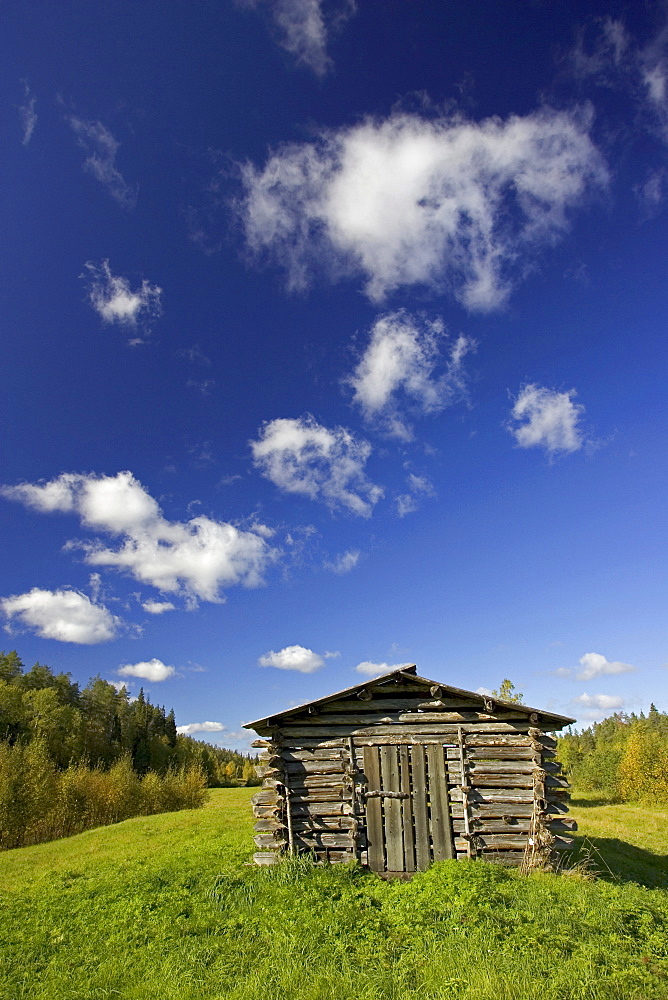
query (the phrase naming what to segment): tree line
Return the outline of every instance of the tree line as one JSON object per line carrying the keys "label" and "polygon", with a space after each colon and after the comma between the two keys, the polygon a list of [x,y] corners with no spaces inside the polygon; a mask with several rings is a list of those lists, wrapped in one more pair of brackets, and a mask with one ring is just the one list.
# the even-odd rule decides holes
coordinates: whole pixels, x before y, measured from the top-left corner
{"label": "tree line", "polygon": [[637,801],[649,803],[668,803],[668,713],[660,712],[653,703],[648,714],[617,713],[579,732],[570,729],[558,737],[558,755],[575,791],[597,791],[619,801]]}
{"label": "tree line", "polygon": [[82,690],[69,673],[56,673],[39,662],[27,671],[16,651],[0,654],[0,849],[36,843],[133,816],[200,806],[205,800],[207,786],[259,784],[254,766],[258,759],[204,743],[178,733],[173,710],[152,704],[141,689],[136,699],[131,699],[125,687],[118,688],[96,675]]}

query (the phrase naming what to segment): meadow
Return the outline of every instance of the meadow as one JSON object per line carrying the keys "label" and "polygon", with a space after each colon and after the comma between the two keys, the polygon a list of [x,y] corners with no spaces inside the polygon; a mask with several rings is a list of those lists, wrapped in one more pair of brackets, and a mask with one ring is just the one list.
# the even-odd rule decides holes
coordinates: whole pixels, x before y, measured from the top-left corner
{"label": "meadow", "polygon": [[301,859],[264,870],[248,864],[252,850],[250,788],[214,789],[205,808],[136,818],[61,840],[4,852],[0,874],[0,999],[5,1000],[149,1000],[446,1000],[646,1000],[668,999],[668,823],[665,809],[611,804],[589,796],[575,796],[573,812],[581,826],[581,848],[576,871],[525,876],[490,864],[443,862],[407,883],[387,883],[353,866],[315,869]]}

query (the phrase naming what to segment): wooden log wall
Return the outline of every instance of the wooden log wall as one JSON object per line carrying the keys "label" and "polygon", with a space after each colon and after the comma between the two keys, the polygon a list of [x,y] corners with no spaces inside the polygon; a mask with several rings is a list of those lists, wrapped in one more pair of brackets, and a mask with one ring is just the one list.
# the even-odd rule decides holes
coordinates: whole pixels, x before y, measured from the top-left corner
{"label": "wooden log wall", "polygon": [[[567,818],[568,786],[554,758],[556,740],[542,731],[536,719],[512,710],[481,712],[479,704],[444,696],[425,696],[425,689],[404,682],[375,695],[370,684],[370,697],[330,702],[309,713],[282,719],[279,727],[265,735],[263,788],[253,796],[257,864],[273,863],[284,850],[314,851],[320,859],[338,863],[356,858],[364,864],[368,862],[367,816],[411,815],[399,802],[387,797],[368,808],[369,775],[365,773],[364,747],[431,747],[430,754],[443,747],[453,841],[453,857],[479,857],[513,865],[534,864],[571,844],[568,835],[575,827],[574,821]],[[412,770],[402,770],[402,781],[415,780]],[[400,760],[414,759],[408,750]],[[415,837],[414,829],[403,836]]]}

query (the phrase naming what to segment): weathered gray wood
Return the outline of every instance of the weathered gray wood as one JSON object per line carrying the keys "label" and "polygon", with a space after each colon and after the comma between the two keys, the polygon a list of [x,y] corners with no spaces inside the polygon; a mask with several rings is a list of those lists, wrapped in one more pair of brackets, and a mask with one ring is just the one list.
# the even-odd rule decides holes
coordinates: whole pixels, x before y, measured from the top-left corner
{"label": "weathered gray wood", "polygon": [[[340,741],[349,735],[361,736],[396,735],[396,726],[386,725],[353,727],[352,733],[348,725],[321,725],[285,726],[284,737],[286,741],[315,737],[324,740],[328,739]],[[506,722],[463,723],[464,732],[475,732],[484,735],[498,734],[509,735],[527,732],[531,725],[528,721]],[[407,735],[456,735],[457,727],[452,724],[420,724],[412,722],[401,726]]]}
{"label": "weathered gray wood", "polygon": [[473,855],[473,846],[471,840],[470,813],[470,807],[468,797],[469,784],[468,763],[466,756],[465,736],[460,726],[458,732],[459,765],[462,796],[462,806],[464,825],[464,833],[467,845],[466,850],[469,857]]}
{"label": "weathered gray wood", "polygon": [[[485,761],[474,759],[468,761],[466,769],[470,775],[488,776],[497,775],[532,775],[536,768],[531,760],[507,760]],[[449,759],[448,766],[448,773],[458,777],[462,774],[460,761]]]}
{"label": "weathered gray wood", "polygon": [[271,833],[256,834],[253,839],[257,847],[261,849],[272,850],[278,850],[286,846],[287,846],[287,840]]}
{"label": "weathered gray wood", "polygon": [[[476,831],[476,842],[479,847],[484,850],[502,850],[521,849],[525,848],[528,842],[528,834],[519,834],[503,833],[495,834]],[[455,838],[455,847],[457,851],[465,851],[467,842],[465,838]]]}
{"label": "weathered gray wood", "polygon": [[274,805],[253,805],[253,815],[257,818],[265,818],[277,815],[281,812],[282,803],[278,803]]}
{"label": "weathered gray wood", "polygon": [[[511,804],[516,803],[533,803],[534,796],[533,789],[517,789],[511,790],[507,789],[487,788],[483,790],[473,787],[469,793],[469,802],[507,803]],[[462,802],[462,792],[457,787],[451,788],[450,795],[452,801]]]}
{"label": "weathered gray wood", "polygon": [[262,832],[270,832],[278,830],[284,830],[285,828],[283,821],[277,818],[266,818],[262,819],[257,819],[254,824],[254,830],[259,833]]}
{"label": "weathered gray wood", "polygon": [[352,851],[353,841],[349,831],[330,832],[320,831],[314,831],[299,835],[295,834],[295,846],[299,849],[307,849],[312,848],[317,850],[320,847],[327,847],[347,851]]}
{"label": "weathered gray wood", "polygon": [[428,816],[427,785],[425,754],[424,746],[415,746],[410,749],[412,770],[413,809],[415,836],[416,869],[420,871],[425,870],[429,865],[431,858]]}
{"label": "weathered gray wood", "polygon": [[413,808],[411,788],[409,751],[405,745],[397,748],[399,758],[400,776],[400,787],[406,797],[402,802],[402,814],[401,819],[403,831],[404,847],[404,871],[409,872],[415,872],[415,849],[413,819]]}
{"label": "weathered gray wood", "polygon": [[349,801],[309,802],[300,801],[292,804],[292,816],[302,816],[306,815],[319,816],[352,815],[352,805]]}
{"label": "weathered gray wood", "polygon": [[330,802],[335,800],[348,801],[352,803],[352,797],[350,788],[344,789],[343,786],[336,789],[329,787],[313,789],[314,788],[294,788],[291,793],[291,801],[296,805],[303,803]]}
{"label": "weathered gray wood", "polygon": [[253,857],[256,865],[263,866],[278,864],[279,857],[278,853],[274,851],[270,852],[256,852]]}
{"label": "weathered gray wood", "polygon": [[427,746],[426,751],[427,759],[432,843],[433,847],[433,857],[435,861],[453,858],[452,830],[451,832],[448,792],[444,753],[443,748],[436,746]]}
{"label": "weathered gray wood", "polygon": [[286,761],[284,765],[285,772],[290,775],[307,774],[343,774],[343,761],[332,761],[314,760],[312,761]]}
{"label": "weathered gray wood", "polygon": [[[387,870],[397,871],[403,868],[402,803],[398,798],[383,798],[385,853],[385,866]],[[401,792],[398,759],[398,750],[394,747],[381,747],[380,752],[381,774],[380,789],[399,794]]]}
{"label": "weathered gray wood", "polygon": [[[384,870],[383,828],[382,817],[382,807],[380,799],[370,799],[366,804],[368,855],[368,864],[370,869],[377,872]],[[378,747],[365,747],[364,752],[364,772],[366,776],[369,789],[379,789],[381,781],[380,754]]]}
{"label": "weathered gray wood", "polygon": [[356,698],[331,702],[320,706],[321,714],[333,715],[338,714],[357,714],[368,711],[372,712],[383,711],[401,712],[417,710],[434,711],[446,710],[457,711],[463,710],[474,711],[484,711],[482,704],[471,700],[454,699],[425,700],[425,691],[406,692],[400,697],[389,697],[385,695],[376,695],[368,702],[361,702]]}
{"label": "weathered gray wood", "polygon": [[508,722],[515,720],[519,723],[527,723],[527,715],[509,710],[488,714],[478,711],[406,711],[406,706],[402,706],[403,711],[342,713],[324,713],[319,716],[313,716],[306,713],[302,716],[291,716],[291,727],[307,726],[328,729],[333,726],[345,726],[366,727],[380,725],[445,724],[463,722],[493,724],[496,720]]}
{"label": "weathered gray wood", "polygon": [[262,789],[255,793],[251,798],[251,804],[254,806],[270,805],[274,806],[278,804],[278,796],[275,788],[268,788],[266,789]]}

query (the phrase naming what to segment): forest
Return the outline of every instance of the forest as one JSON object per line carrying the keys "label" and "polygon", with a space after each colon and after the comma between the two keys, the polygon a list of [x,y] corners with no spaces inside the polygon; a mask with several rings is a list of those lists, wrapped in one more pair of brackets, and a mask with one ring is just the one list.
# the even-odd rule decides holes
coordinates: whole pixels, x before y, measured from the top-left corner
{"label": "forest", "polygon": [[27,671],[16,651],[0,654],[0,849],[41,842],[133,816],[195,807],[204,803],[206,788],[257,783],[253,758],[178,734],[174,711],[151,703],[141,690],[135,698],[96,675],[82,690],[69,673],[54,673],[49,667],[37,662]]}
{"label": "forest", "polygon": [[558,755],[575,791],[597,792],[614,801],[653,804],[668,804],[668,713],[659,711],[653,703],[647,714],[617,713],[580,731],[569,730],[558,736]]}

